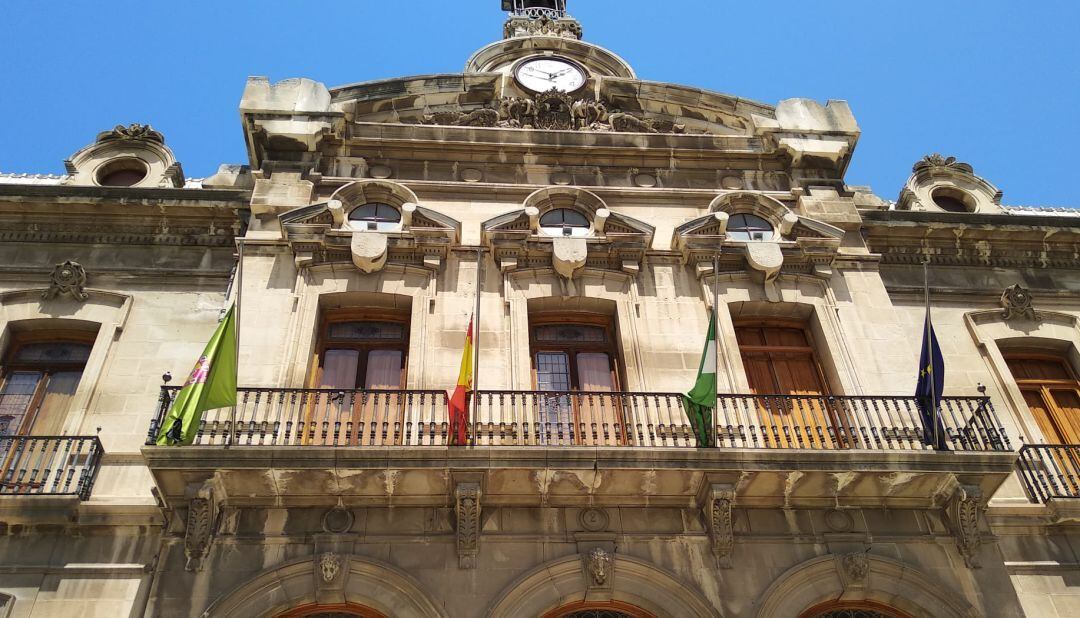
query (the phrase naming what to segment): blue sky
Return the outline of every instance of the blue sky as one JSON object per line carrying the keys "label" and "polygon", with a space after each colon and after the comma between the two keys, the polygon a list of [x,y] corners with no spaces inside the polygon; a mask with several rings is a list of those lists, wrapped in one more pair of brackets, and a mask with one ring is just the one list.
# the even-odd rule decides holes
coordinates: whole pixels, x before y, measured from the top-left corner
{"label": "blue sky", "polygon": [[[851,184],[869,184],[883,197],[895,200],[915,161],[931,151],[959,157],[1003,191],[1008,204],[1080,206],[1072,184],[1080,132],[1080,51],[1077,41],[1080,1],[1047,0],[857,0],[734,2],[719,0],[570,0],[569,9],[584,25],[586,39],[626,57],[643,79],[687,84],[773,104],[784,98],[846,99],[864,131],[846,180]],[[146,122],[163,132],[190,177],[206,176],[222,162],[246,162],[237,106],[247,75],[266,75],[274,81],[302,75],[332,85],[414,74],[460,71],[470,53],[501,36],[500,0],[386,0],[261,0],[160,2],[149,0],[7,2],[0,24],[0,51],[6,75],[0,93],[0,172],[61,173],[63,159],[116,123]]]}

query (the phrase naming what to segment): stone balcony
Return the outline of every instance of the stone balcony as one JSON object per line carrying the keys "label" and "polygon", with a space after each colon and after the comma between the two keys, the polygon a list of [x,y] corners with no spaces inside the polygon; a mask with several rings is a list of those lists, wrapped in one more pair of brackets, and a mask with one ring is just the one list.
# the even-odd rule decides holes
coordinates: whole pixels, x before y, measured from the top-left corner
{"label": "stone balcony", "polygon": [[[169,504],[182,503],[207,483],[232,506],[446,506],[454,503],[455,487],[466,479],[481,486],[487,506],[613,506],[700,507],[713,487],[730,487],[742,508],[834,508],[933,508],[962,486],[989,497],[1011,472],[1016,458],[987,398],[944,398],[941,424],[951,450],[937,452],[922,443],[922,423],[913,397],[772,396],[723,394],[718,398],[713,448],[697,448],[678,393],[578,393],[506,391],[481,391],[469,429],[470,447],[448,446],[447,397],[444,391],[347,391],[241,388],[239,407],[208,412],[191,447],[144,446],[143,453],[163,498]],[[158,417],[167,407],[174,389],[165,389]],[[149,435],[157,434],[159,421],[155,419]]]}

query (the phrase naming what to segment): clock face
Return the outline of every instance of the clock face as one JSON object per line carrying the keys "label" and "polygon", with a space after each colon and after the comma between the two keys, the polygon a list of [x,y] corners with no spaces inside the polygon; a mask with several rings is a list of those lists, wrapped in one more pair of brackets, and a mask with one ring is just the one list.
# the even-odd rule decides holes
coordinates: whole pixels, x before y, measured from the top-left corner
{"label": "clock face", "polygon": [[526,88],[535,92],[546,92],[555,89],[561,92],[573,92],[584,86],[586,79],[585,72],[576,65],[564,60],[556,58],[536,58],[521,63],[516,70],[515,76],[519,83]]}

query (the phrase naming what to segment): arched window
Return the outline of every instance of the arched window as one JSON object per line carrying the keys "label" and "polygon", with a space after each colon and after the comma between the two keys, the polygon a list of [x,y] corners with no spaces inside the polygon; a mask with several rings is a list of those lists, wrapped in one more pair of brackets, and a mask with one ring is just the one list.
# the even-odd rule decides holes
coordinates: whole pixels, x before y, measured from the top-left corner
{"label": "arched window", "polygon": [[743,213],[739,213],[730,216],[727,226],[727,237],[733,240],[756,241],[764,241],[773,239],[774,231],[773,225],[765,219],[756,215]]}
{"label": "arched window", "polygon": [[576,210],[562,208],[549,211],[540,218],[540,228],[545,234],[553,236],[587,236],[590,229],[590,222],[585,216]]}
{"label": "arched window", "polygon": [[0,376],[0,434],[49,436],[60,434],[65,421],[69,403],[74,395],[90,352],[94,334],[39,331],[17,333],[6,357]]}
{"label": "arched window", "polygon": [[349,215],[349,220],[354,223],[354,227],[374,231],[388,231],[396,229],[401,224],[401,214],[400,210],[388,204],[379,202],[371,202],[363,205],[353,210]]}
{"label": "arched window", "polygon": [[654,618],[653,614],[633,605],[616,601],[601,603],[580,602],[546,613],[542,618]]}
{"label": "arched window", "polygon": [[803,613],[799,618],[911,618],[909,614],[877,603],[869,602],[837,603],[832,602],[812,608]]}

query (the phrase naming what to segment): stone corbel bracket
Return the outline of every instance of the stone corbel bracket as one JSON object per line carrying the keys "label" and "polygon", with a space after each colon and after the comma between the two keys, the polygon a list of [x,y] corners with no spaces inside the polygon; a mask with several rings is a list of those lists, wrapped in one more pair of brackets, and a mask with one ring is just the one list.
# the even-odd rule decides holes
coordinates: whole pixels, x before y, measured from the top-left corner
{"label": "stone corbel bracket", "polygon": [[732,511],[735,500],[735,485],[730,483],[714,483],[707,487],[703,502],[703,512],[712,550],[716,558],[719,568],[726,569],[732,568],[732,558],[734,546],[733,519]]}
{"label": "stone corbel bracket", "polygon": [[456,536],[456,547],[459,559],[459,569],[476,569],[478,559],[481,528],[482,491],[481,482],[475,476],[467,475],[455,476],[454,491],[454,505]]}
{"label": "stone corbel bracket", "polygon": [[962,484],[957,486],[945,503],[944,510],[944,520],[956,540],[957,547],[967,566],[972,569],[980,568],[978,553],[981,547],[982,541],[979,523],[980,514],[984,507],[984,501],[982,491],[978,486]]}
{"label": "stone corbel bracket", "polygon": [[190,485],[185,492],[188,500],[185,527],[184,545],[186,561],[185,570],[197,573],[202,570],[204,563],[213,543],[220,522],[221,506],[225,493],[211,480],[197,485]]}

